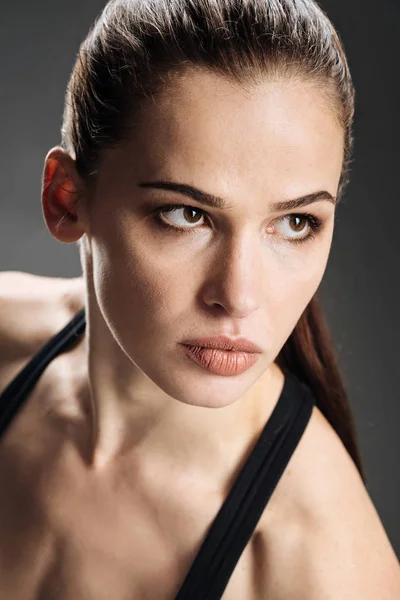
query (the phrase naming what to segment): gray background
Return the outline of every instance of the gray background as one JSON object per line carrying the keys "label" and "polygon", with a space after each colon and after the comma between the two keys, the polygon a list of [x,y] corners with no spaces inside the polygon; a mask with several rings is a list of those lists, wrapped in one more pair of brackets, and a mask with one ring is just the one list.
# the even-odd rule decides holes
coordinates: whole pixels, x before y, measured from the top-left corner
{"label": "gray background", "polygon": [[[400,53],[399,34],[400,1],[391,0],[325,0],[321,3],[338,29],[348,55],[357,93],[355,129],[356,145],[351,181],[342,204],[338,209],[332,251],[321,289],[323,304],[332,333],[355,414],[368,481],[368,489],[396,553],[400,558],[400,485],[398,424],[400,415],[398,381],[400,357],[398,334],[400,328],[399,247],[400,206],[398,192],[400,120],[398,110],[400,104],[398,78]],[[42,0],[2,3],[0,29],[1,82],[0,93],[1,153],[0,270],[21,270],[45,275],[76,276],[81,273],[77,247],[56,242],[48,233],[42,219],[40,200],[41,174],[45,155],[52,146],[58,144],[65,88],[79,45],[95,17],[104,5],[103,0],[74,0],[51,2]]]}

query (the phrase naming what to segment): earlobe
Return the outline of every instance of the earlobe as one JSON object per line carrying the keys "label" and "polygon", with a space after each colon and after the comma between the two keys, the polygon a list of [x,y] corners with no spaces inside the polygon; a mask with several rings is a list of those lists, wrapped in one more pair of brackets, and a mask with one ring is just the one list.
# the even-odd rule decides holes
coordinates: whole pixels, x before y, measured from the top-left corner
{"label": "earlobe", "polygon": [[66,151],[58,147],[51,150],[46,157],[43,175],[42,190],[42,205],[43,215],[49,232],[58,240],[64,243],[75,243],[85,232],[83,220],[83,211],[78,211],[78,203],[82,202],[83,184],[75,168],[75,162]]}

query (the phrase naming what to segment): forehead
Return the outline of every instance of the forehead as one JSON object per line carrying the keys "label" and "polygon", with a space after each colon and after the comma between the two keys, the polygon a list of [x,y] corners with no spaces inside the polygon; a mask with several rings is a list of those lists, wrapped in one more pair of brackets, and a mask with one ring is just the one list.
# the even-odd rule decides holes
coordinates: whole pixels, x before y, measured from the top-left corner
{"label": "forehead", "polygon": [[194,185],[201,184],[216,193],[215,184],[218,180],[218,192],[232,194],[233,188],[240,194],[240,187],[249,185],[278,199],[291,197],[322,188],[335,194],[342,166],[344,138],[343,128],[339,125],[335,114],[318,88],[307,81],[283,80],[265,81],[247,88],[242,88],[219,75],[207,72],[193,72],[166,85],[166,89],[146,104],[133,140],[124,142],[122,150],[127,161],[133,160],[143,176],[149,177],[174,176]]}

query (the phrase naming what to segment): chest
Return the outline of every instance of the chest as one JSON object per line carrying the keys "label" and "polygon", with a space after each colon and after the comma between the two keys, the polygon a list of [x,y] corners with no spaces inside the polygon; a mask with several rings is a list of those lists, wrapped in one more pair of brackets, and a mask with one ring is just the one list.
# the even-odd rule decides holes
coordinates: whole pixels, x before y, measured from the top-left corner
{"label": "chest", "polygon": [[[135,598],[157,600],[174,600],[198,550],[198,544],[192,539],[183,543],[175,538],[175,544],[154,536],[129,541],[129,532],[121,532],[118,541],[110,538],[118,536],[107,536],[108,540],[115,542],[113,546],[106,547],[99,537],[96,541],[92,536],[89,544],[77,536],[57,539],[58,551],[54,552],[52,563],[45,573],[40,583],[39,600],[71,600],[77,598],[84,598],[98,600],[113,598],[117,600],[131,600]],[[255,600],[262,597],[257,591],[254,580],[254,568],[255,564],[250,545],[243,553],[223,595],[223,600],[237,600],[245,598]]]}
{"label": "chest", "polygon": [[[83,480],[72,482],[64,476],[62,485],[55,476],[40,484],[33,473],[32,477],[14,484],[1,499],[0,540],[0,597],[11,597],[15,600],[74,600],[80,598],[91,600],[130,600],[135,599],[174,600],[223,501],[217,494],[199,489],[189,493],[182,490],[159,490],[156,502],[156,490],[135,489],[133,483],[128,490],[86,484]],[[232,574],[222,600],[258,600],[264,597],[260,588],[260,568],[264,561],[265,546],[261,549],[259,540],[260,534],[257,530],[244,550]]]}
{"label": "chest", "polygon": [[[224,499],[218,492],[186,482],[154,477],[153,484],[146,483],[140,473],[126,472],[115,480],[104,485],[91,478],[78,467],[71,451],[59,445],[56,430],[60,428],[61,437],[65,439],[64,422],[80,421],[81,414],[71,402],[65,402],[66,394],[64,388],[58,395],[50,367],[42,377],[0,448],[0,596],[20,600],[73,600],[83,598],[90,600],[132,600],[137,599],[174,600]],[[285,553],[285,535],[290,530],[289,519],[279,520],[285,527],[278,532],[276,524],[287,486],[281,481],[263,514],[256,529],[241,555],[222,596],[222,600],[281,600],[279,580],[287,578],[291,558]],[[53,428],[48,427],[47,416],[53,413],[58,415]],[[63,357],[57,359],[59,370]]]}

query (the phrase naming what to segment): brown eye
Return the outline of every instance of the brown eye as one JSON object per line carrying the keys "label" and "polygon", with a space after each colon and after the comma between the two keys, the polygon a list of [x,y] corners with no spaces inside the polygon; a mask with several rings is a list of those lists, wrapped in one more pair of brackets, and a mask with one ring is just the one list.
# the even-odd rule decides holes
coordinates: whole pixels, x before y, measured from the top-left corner
{"label": "brown eye", "polygon": [[292,215],[289,222],[291,227],[295,232],[299,233],[303,231],[304,229],[304,225],[307,224],[307,219],[304,217],[299,216],[301,215]]}
{"label": "brown eye", "polygon": [[307,213],[293,214],[286,215],[278,219],[274,229],[282,234],[284,239],[290,242],[299,243],[312,239],[322,226],[322,222],[315,216]]}
{"label": "brown eye", "polygon": [[205,213],[200,209],[186,205],[166,205],[157,208],[154,212],[162,222],[166,225],[176,229],[187,230],[195,229],[195,227],[191,227],[187,225],[202,225],[205,223],[200,220],[205,218]]}
{"label": "brown eye", "polygon": [[[192,207],[187,207],[183,209],[183,214],[185,219],[187,219],[189,223],[196,224],[198,221],[198,219],[200,211]],[[197,217],[196,215],[197,212]]]}
{"label": "brown eye", "polygon": [[[183,204],[174,204],[172,205],[164,205],[156,207],[152,212],[157,222],[165,228],[176,231],[174,233],[189,233],[194,232],[201,228],[205,225],[210,223],[208,214],[204,211],[195,207]],[[313,239],[322,226],[322,221],[315,216],[307,213],[302,213],[298,214],[291,214],[281,217],[276,220],[277,225],[267,229],[273,232],[277,231],[282,234],[283,239],[291,243],[301,243]],[[286,225],[281,231],[279,225]],[[173,216],[177,217],[177,221],[174,221]],[[199,217],[204,220],[199,222]]]}

